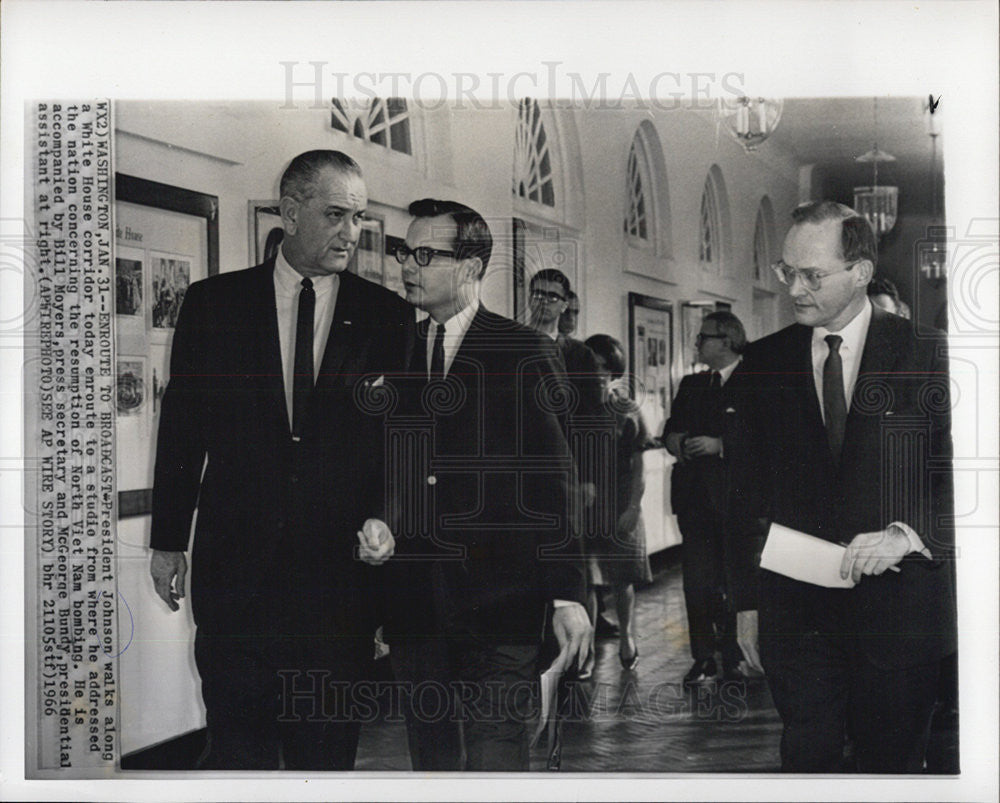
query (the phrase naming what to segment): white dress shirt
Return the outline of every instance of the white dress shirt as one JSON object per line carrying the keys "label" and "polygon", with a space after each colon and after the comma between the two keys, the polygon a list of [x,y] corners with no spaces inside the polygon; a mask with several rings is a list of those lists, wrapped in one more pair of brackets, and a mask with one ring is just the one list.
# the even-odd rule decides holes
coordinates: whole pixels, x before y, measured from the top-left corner
{"label": "white dress shirt", "polygon": [[[480,300],[477,298],[457,314],[447,320],[444,324],[445,329],[443,346],[444,354],[444,375],[447,376],[457,353],[472,322],[480,307]],[[426,346],[426,356],[429,379],[432,360],[433,349],[438,323],[430,317]]]}
{"label": "white dress shirt", "polygon": [[825,409],[823,409],[823,373],[824,365],[830,350],[825,340],[826,336],[833,334],[840,336],[842,340],[839,351],[842,361],[846,411],[850,411],[851,401],[858,374],[861,358],[865,344],[872,314],[871,302],[866,299],[863,308],[847,325],[837,332],[833,332],[823,327],[814,327],[812,338],[812,361],[816,391],[825,424]]}
{"label": "white dress shirt", "polygon": [[[842,358],[844,389],[848,413],[850,410],[851,400],[858,376],[861,358],[866,341],[872,314],[871,302],[867,298],[862,310],[840,331],[832,332],[822,327],[814,327],[811,346],[815,385],[825,424],[825,411],[823,407],[823,366],[830,351],[825,339],[828,334],[837,334],[843,339],[839,351]],[[909,543],[909,552],[918,552],[929,558],[933,557],[919,536],[906,522],[896,521],[889,524],[887,529],[896,525],[906,537]]]}
{"label": "white dress shirt", "polygon": [[[290,423],[293,416],[293,384],[295,341],[299,295],[303,278],[287,261],[279,247],[273,275],[279,339],[287,412]],[[333,319],[339,287],[339,275],[334,273],[311,278],[316,297],[314,314],[313,353],[314,381],[318,375]]]}

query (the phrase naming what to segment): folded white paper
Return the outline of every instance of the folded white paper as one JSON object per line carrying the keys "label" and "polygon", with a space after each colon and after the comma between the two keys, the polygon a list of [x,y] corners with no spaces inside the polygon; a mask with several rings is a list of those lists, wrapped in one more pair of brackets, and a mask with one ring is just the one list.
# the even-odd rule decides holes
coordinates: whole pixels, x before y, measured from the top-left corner
{"label": "folded white paper", "polygon": [[830,588],[851,588],[855,585],[850,576],[846,580],[840,577],[840,568],[845,552],[844,547],[805,533],[772,523],[770,527],[761,558],[761,567],[799,581]]}

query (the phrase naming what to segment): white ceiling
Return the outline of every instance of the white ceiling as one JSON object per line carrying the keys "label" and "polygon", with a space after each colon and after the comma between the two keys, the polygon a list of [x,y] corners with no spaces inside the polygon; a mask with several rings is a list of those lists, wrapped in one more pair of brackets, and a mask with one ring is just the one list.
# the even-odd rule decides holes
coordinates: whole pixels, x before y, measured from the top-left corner
{"label": "white ceiling", "polygon": [[[781,122],[769,142],[791,154],[801,164],[823,164],[847,162],[872,148],[876,139],[874,98],[852,98],[800,99],[790,98],[785,100]],[[895,156],[902,170],[926,169],[931,155],[931,138],[928,133],[925,110],[927,98],[882,98],[877,101],[878,129],[877,140],[879,148]],[[939,124],[948,100],[943,98],[935,115]],[[767,148],[768,141],[760,147]]]}

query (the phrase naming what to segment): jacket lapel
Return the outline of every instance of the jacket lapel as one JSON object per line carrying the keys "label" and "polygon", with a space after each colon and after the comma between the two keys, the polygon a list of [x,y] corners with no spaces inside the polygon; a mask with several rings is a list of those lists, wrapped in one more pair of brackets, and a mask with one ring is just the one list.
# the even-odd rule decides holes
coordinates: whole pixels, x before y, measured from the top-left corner
{"label": "jacket lapel", "polygon": [[857,453],[859,446],[880,442],[878,436],[866,431],[873,424],[877,426],[881,420],[881,415],[873,415],[872,412],[884,412],[878,402],[888,397],[885,390],[899,357],[887,320],[888,313],[873,305],[872,315],[862,354],[857,378],[852,395],[851,404],[846,423],[842,465]]}
{"label": "jacket lapel", "polygon": [[278,326],[273,274],[274,258],[256,268],[255,286],[251,292],[252,304],[251,316],[254,322],[252,329],[258,333],[256,358],[251,361],[262,372],[260,387],[263,402],[267,409],[267,416],[271,418],[276,429],[291,430],[286,402]]}

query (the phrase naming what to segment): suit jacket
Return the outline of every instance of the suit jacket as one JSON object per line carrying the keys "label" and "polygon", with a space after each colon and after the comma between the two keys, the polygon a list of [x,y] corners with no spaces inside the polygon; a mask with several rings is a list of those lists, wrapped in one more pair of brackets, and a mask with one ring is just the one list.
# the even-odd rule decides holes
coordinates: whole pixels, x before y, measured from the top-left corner
{"label": "suit jacket", "polygon": [[535,331],[479,307],[445,379],[426,383],[426,321],[420,325],[410,375],[400,385],[400,405],[390,425],[390,454],[399,461],[391,473],[399,502],[396,553],[389,563],[387,633],[412,635],[467,631],[494,641],[533,643],[541,638],[546,602],[555,598],[585,602],[584,571],[578,547],[569,525],[567,492],[574,471],[559,419],[568,398],[560,388],[565,381],[554,343]]}
{"label": "suit jacket", "polygon": [[379,376],[401,369],[412,346],[414,310],[395,294],[346,272],[341,274],[334,316],[301,443],[291,441],[278,337],[272,260],[251,269],[214,276],[190,286],[179,314],[172,347],[170,379],[163,398],[155,463],[151,547],[160,550],[187,550],[194,509],[198,512],[192,559],[192,607],[200,632],[230,634],[361,634],[374,632],[371,586],[378,570],[355,560],[356,533],[367,517],[384,515],[383,424],[378,406],[366,398]]}
{"label": "suit jacket", "polygon": [[[908,321],[874,307],[848,415],[840,463],[835,464],[828,445],[814,380],[811,352],[812,328],[795,324],[751,345],[739,370],[743,375],[736,404],[741,438],[732,448],[734,524],[741,537],[731,542],[727,558],[737,610],[770,606],[778,618],[795,606],[821,599],[837,599],[845,608],[848,623],[871,659],[886,666],[907,666],[934,660],[955,649],[950,403],[945,342],[939,333],[917,337]],[[911,553],[900,564],[901,571],[863,577],[854,589],[832,593],[764,571],[757,576],[760,549],[770,521],[836,542],[848,543],[858,533],[880,530],[896,520],[908,523],[922,538],[934,559]]]}
{"label": "suit jacket", "polygon": [[[735,372],[716,393],[710,387],[711,371],[704,371],[683,377],[673,404],[670,417],[664,425],[663,438],[672,433],[686,433],[690,436],[704,435],[725,438],[727,428],[732,425],[732,401]],[[726,461],[723,456],[707,455],[674,463],[671,476],[671,505],[674,514],[681,515],[706,504],[724,516],[728,505]]]}

